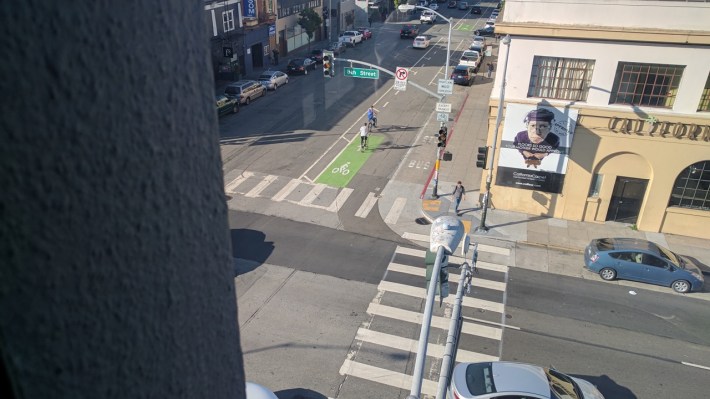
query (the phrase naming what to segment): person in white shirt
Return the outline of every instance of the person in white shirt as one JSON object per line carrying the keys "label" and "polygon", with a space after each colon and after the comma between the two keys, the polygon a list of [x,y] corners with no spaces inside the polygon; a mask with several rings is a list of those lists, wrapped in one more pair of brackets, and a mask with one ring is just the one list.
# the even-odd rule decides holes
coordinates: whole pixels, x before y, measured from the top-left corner
{"label": "person in white shirt", "polygon": [[361,148],[365,148],[367,144],[368,133],[368,129],[367,122],[361,126],[360,131],[360,139],[361,141],[360,146]]}

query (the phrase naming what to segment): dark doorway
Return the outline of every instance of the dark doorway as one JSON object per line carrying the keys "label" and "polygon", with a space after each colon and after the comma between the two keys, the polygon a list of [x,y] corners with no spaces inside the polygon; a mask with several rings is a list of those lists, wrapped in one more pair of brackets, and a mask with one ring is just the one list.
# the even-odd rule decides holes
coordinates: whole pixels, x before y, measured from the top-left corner
{"label": "dark doorway", "polygon": [[255,69],[261,68],[264,66],[263,43],[257,43],[251,46],[252,66]]}
{"label": "dark doorway", "polygon": [[627,223],[636,223],[641,207],[647,186],[648,180],[632,178],[620,176],[616,180],[607,215],[606,220]]}

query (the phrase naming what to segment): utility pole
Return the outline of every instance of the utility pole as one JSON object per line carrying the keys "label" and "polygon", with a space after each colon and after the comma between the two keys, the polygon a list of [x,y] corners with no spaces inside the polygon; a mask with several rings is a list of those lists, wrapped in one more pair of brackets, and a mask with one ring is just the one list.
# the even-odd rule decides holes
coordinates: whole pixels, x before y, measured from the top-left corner
{"label": "utility pole", "polygon": [[506,77],[511,39],[509,34],[502,39],[501,43],[506,45],[506,55],[503,72],[500,91],[499,102],[493,140],[489,158],[489,164],[488,173],[486,179],[486,184],[481,217],[479,226],[476,228],[476,232],[487,232],[489,229],[485,223],[490,200],[490,190],[491,186],[495,154],[497,143],[499,129],[502,118],[506,83]]}

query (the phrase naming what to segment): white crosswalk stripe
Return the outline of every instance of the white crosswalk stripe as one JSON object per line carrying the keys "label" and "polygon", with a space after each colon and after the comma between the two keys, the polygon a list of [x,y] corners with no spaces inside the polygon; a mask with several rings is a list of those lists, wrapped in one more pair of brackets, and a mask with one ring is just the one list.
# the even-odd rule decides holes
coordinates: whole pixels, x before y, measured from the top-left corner
{"label": "white crosswalk stripe", "polygon": [[[378,293],[368,306],[367,312],[370,317],[357,331],[354,342],[340,370],[340,374],[356,378],[352,384],[374,383],[369,389],[376,391],[378,386],[394,387],[407,392],[411,386],[411,364],[418,350],[418,336],[423,317],[423,311],[426,294],[426,283],[425,250],[398,246],[383,279],[378,286]],[[478,362],[499,360],[504,329],[517,327],[505,324],[505,293],[511,250],[501,245],[478,245],[479,253],[488,253],[498,260],[508,255],[506,264],[478,261],[477,265],[479,272],[473,279],[473,294],[464,296],[462,304],[462,325],[456,356],[456,362]],[[432,330],[427,347],[426,373],[422,386],[422,394],[435,395],[439,372],[444,353],[456,288],[450,288],[451,294],[444,299],[440,308],[438,296],[431,322]],[[458,269],[449,268],[449,284],[458,282]],[[449,256],[449,265],[456,267],[465,261],[462,257]],[[382,393],[390,391],[383,387]]]}

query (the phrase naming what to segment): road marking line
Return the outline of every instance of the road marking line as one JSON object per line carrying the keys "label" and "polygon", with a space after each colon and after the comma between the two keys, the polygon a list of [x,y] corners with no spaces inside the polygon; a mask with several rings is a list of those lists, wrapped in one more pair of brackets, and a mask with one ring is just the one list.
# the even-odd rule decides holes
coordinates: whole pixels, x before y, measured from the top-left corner
{"label": "road marking line", "polygon": [[[418,353],[418,341],[367,329],[359,328],[355,338],[361,341],[396,349],[412,353]],[[499,361],[498,357],[480,353],[458,349],[456,352],[456,362],[474,362]],[[428,343],[427,356],[435,357],[441,359],[445,352],[445,345],[440,345]]]}
{"label": "road marking line", "polygon": [[[411,387],[412,376],[405,374],[365,364],[346,359],[338,372],[342,375],[348,375],[363,379],[398,388],[408,391]],[[421,394],[432,395],[436,395],[438,383],[427,379],[422,379]]]}
{"label": "road marking line", "polygon": [[687,362],[681,362],[681,364],[689,366],[703,369],[710,370],[710,367]]}
{"label": "road marking line", "polygon": [[324,191],[327,186],[324,184],[317,183],[319,184],[315,184],[308,194],[302,199],[298,203],[301,205],[307,205],[305,206],[311,205],[314,200]]}
{"label": "road marking line", "polygon": [[[417,298],[425,299],[428,296],[425,288],[390,282],[390,281],[382,280],[378,286],[378,289],[385,291],[397,293]],[[494,302],[472,297],[464,296],[462,305],[468,307],[478,309],[483,309],[499,313],[504,313],[504,307],[502,303]],[[450,295],[442,302],[453,305],[455,301],[455,295]]]}
{"label": "road marking line", "polygon": [[322,208],[331,212],[337,212],[342,206],[346,201],[348,197],[353,193],[353,189],[347,188],[342,188],[340,192],[334,201],[326,208]]}
{"label": "road marking line", "polygon": [[[388,270],[422,277],[425,277],[426,273],[426,269],[421,267],[417,267],[391,262],[388,267]],[[506,288],[506,283],[484,279],[479,279],[474,276],[472,283],[474,287],[480,287],[504,292]],[[456,273],[457,271],[449,269],[449,273]]]}
{"label": "road marking line", "polygon": [[293,179],[288,183],[273,197],[272,198],[273,201],[280,202],[284,200],[294,189],[300,185],[301,181],[297,179]]}
{"label": "road marking line", "polygon": [[[370,303],[367,310],[368,314],[380,316],[416,324],[421,325],[423,316],[421,313],[406,310],[379,304]],[[461,329],[461,333],[500,341],[502,337],[502,329],[473,323],[463,323]],[[431,323],[431,327],[448,331],[450,322],[450,318],[436,316],[432,316]]]}
{"label": "road marking line", "polygon": [[254,175],[254,173],[246,171],[226,185],[225,190],[226,193],[230,193],[234,194],[237,187],[246,180]]}
{"label": "road marking line", "polygon": [[493,246],[479,243],[478,246],[478,250],[481,251],[499,254],[501,255],[510,256],[510,250],[509,248]]}
{"label": "road marking line", "polygon": [[246,192],[245,197],[249,197],[254,198],[258,196],[262,191],[277,179],[277,176],[273,175],[268,175],[264,177],[262,181],[253,188],[247,193]]}
{"label": "road marking line", "polygon": [[377,197],[375,193],[370,192],[367,197],[363,202],[358,210],[355,214],[356,217],[366,218],[373,207],[377,201]]}
{"label": "road marking line", "polygon": [[395,200],[386,217],[384,221],[387,224],[396,224],[403,210],[407,200],[403,197],[399,197],[395,199]]}
{"label": "road marking line", "polygon": [[[405,232],[402,236],[403,238],[411,240],[423,242],[427,243],[430,241],[429,236],[430,235],[425,235]],[[423,256],[423,252],[421,255],[415,255],[418,256]]]}

